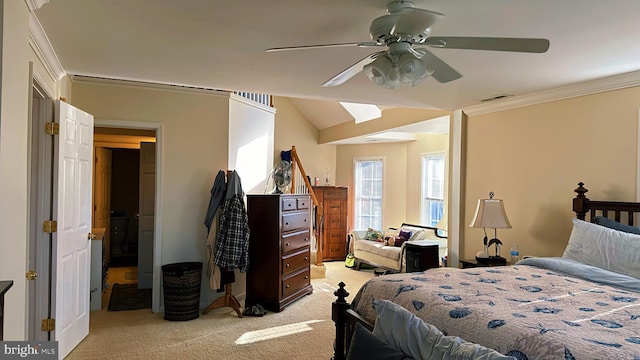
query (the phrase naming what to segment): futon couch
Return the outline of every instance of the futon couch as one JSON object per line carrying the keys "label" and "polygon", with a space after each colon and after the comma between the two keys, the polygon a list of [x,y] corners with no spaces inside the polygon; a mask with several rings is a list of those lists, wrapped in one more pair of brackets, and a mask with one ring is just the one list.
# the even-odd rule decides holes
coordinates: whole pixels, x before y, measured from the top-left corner
{"label": "futon couch", "polygon": [[438,229],[431,227],[404,223],[398,228],[390,228],[383,232],[368,230],[355,230],[350,233],[350,253],[354,254],[357,270],[363,262],[364,263],[396,272],[405,272],[405,249],[407,242],[418,242],[422,240],[438,241],[439,253],[439,258],[442,265],[442,260],[447,255],[448,241],[447,237],[438,234]]}

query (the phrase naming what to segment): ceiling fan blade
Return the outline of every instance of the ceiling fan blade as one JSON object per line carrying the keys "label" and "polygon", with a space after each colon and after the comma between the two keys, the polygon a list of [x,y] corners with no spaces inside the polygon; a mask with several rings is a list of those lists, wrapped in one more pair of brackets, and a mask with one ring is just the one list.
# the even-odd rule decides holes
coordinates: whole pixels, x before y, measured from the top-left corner
{"label": "ceiling fan blade", "polygon": [[375,59],[380,55],[385,53],[385,51],[380,51],[368,55],[364,58],[352,65],[333,77],[322,84],[325,87],[341,85],[348,80],[362,71],[364,66]]}
{"label": "ceiling fan blade", "polygon": [[428,65],[426,66],[434,71],[431,76],[439,82],[444,83],[452,81],[458,79],[463,76],[439,58],[427,50],[427,49],[421,48],[416,50],[422,54],[422,60]]}
{"label": "ceiling fan blade", "polygon": [[439,48],[465,49],[480,50],[503,51],[520,52],[539,53],[543,53],[547,51],[549,47],[549,40],[541,38],[512,38],[490,37],[458,37],[434,36],[428,38],[425,43],[428,46]]}
{"label": "ceiling fan blade", "polygon": [[351,46],[363,47],[382,46],[385,44],[379,44],[375,42],[358,42],[356,43],[341,43],[325,44],[305,45],[299,46],[281,47],[271,48],[264,50],[267,52],[273,52],[295,50],[302,50],[319,48],[336,47],[353,47]]}

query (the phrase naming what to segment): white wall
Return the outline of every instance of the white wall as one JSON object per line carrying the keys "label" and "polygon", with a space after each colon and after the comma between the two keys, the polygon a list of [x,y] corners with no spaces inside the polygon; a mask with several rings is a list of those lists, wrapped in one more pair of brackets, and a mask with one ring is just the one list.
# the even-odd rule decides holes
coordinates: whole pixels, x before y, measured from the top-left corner
{"label": "white wall", "polygon": [[241,178],[244,193],[263,193],[266,180],[273,166],[274,136],[275,110],[252,102],[234,94],[230,94],[229,109],[229,148],[228,161],[229,169],[235,169]]}

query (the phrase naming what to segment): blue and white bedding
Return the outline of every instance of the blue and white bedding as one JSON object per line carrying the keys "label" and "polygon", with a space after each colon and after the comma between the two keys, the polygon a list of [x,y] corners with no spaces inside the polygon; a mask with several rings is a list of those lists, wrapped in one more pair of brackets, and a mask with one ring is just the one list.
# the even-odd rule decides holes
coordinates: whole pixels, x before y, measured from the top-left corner
{"label": "blue and white bedding", "polygon": [[376,320],[376,311],[372,306],[373,300],[386,299],[402,306],[446,334],[458,336],[468,341],[480,344],[519,359],[640,359],[640,281],[630,276],[615,273],[565,258],[532,258],[524,260],[513,266],[464,269],[440,268],[418,273],[387,275],[373,278],[359,290],[352,303],[353,309],[372,322]]}

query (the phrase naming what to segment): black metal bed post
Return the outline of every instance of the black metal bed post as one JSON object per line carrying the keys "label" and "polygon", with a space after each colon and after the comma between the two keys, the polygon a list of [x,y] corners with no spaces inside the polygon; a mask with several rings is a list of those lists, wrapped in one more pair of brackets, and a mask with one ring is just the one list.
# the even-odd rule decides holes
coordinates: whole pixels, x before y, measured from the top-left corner
{"label": "black metal bed post", "polygon": [[346,320],[346,311],[350,308],[350,304],[346,301],[346,297],[350,294],[344,289],[345,285],[342,281],[338,284],[339,288],[333,293],[338,299],[332,303],[332,320],[334,321],[336,328],[336,333],[334,349],[334,360],[345,360],[345,342]]}

